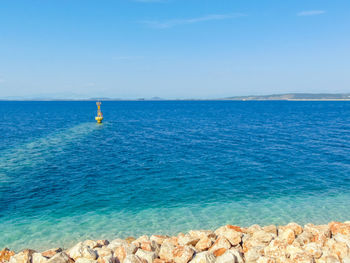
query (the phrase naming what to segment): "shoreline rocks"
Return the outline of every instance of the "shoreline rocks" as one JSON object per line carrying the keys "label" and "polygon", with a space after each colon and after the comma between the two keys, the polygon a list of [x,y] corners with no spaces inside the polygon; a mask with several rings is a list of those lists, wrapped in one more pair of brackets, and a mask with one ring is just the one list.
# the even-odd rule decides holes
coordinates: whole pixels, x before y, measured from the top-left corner
{"label": "shoreline rocks", "polygon": [[192,230],[187,233],[180,233],[176,236],[153,235],[149,237],[145,235],[138,238],[130,237],[125,239],[105,240],[85,240],[68,249],[55,248],[41,252],[28,249],[16,253],[7,248],[0,251],[0,263],[284,263],[350,263],[350,222],[331,222],[326,225],[318,225],[308,224],[303,227],[295,223],[290,223],[284,226],[264,226],[254,225],[246,228],[232,225],[222,226],[214,231],[208,230]]}

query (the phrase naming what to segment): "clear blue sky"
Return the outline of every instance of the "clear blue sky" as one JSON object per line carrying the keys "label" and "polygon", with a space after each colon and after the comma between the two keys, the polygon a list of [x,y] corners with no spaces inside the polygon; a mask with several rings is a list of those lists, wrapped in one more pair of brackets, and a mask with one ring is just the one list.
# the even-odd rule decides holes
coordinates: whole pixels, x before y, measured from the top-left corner
{"label": "clear blue sky", "polygon": [[296,92],[350,92],[350,0],[162,0],[37,0],[3,0],[0,4],[0,97],[13,96],[65,96],[134,98],[159,96],[166,98],[212,98],[239,95]]}

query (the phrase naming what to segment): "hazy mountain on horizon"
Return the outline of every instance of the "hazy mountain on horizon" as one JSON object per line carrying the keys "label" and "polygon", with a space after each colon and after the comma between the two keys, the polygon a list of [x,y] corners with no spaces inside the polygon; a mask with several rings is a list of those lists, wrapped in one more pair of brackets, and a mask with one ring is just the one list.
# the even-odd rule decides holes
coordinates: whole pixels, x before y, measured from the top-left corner
{"label": "hazy mountain on horizon", "polygon": [[239,96],[229,97],[224,99],[231,100],[350,100],[350,93],[284,93],[286,94],[281,94],[261,95]]}
{"label": "hazy mountain on horizon", "polygon": [[55,94],[54,96],[47,95],[31,96],[16,96],[0,97],[0,100],[15,101],[60,101],[64,100],[79,101],[93,101],[97,100],[106,101],[126,101],[130,100],[147,101],[178,100],[245,100],[243,101],[250,100],[350,100],[350,93],[286,93],[282,94],[258,95],[236,96],[222,98],[210,99],[200,99],[196,98],[182,99],[171,99],[163,98],[155,96],[150,98],[142,98],[144,97],[128,99],[126,98],[98,97],[93,97],[83,96],[75,94],[71,94],[68,96],[64,96],[64,94],[59,95]]}

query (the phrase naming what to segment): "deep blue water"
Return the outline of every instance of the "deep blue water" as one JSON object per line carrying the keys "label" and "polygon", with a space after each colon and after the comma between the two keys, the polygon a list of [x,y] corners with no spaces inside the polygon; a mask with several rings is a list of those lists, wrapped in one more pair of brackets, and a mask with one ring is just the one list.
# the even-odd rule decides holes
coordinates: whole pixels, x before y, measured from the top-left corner
{"label": "deep blue water", "polygon": [[155,233],[173,234],[195,228],[213,229],[227,223],[245,226],[252,224],[283,224],[293,221],[303,224],[308,222],[325,223],[331,220],[350,220],[350,102],[278,102],[186,101],[139,101],[135,102],[103,102],[101,107],[106,121],[100,126],[94,122],[96,107],[95,102],[0,102],[0,248],[7,246],[17,250],[27,247],[41,249],[60,246],[68,246],[84,238],[112,238]]}

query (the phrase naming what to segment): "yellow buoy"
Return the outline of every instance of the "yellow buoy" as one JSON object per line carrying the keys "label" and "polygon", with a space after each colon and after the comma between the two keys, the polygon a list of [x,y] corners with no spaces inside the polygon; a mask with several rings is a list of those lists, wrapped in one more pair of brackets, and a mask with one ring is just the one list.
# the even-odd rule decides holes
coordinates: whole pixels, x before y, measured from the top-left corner
{"label": "yellow buoy", "polygon": [[103,118],[103,114],[102,114],[100,106],[101,104],[101,102],[96,102],[97,108],[97,117],[96,115],[95,119],[97,122],[98,123],[102,123]]}

